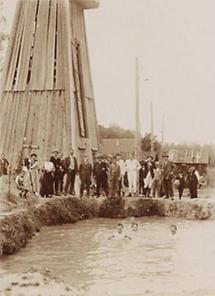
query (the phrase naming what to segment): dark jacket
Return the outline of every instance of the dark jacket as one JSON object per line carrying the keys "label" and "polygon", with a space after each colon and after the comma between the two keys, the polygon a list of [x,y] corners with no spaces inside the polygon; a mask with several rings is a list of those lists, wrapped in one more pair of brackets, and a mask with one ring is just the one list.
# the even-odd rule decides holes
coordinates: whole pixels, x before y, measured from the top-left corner
{"label": "dark jacket", "polygon": [[166,162],[163,166],[163,174],[164,180],[170,180],[174,177],[175,167],[174,163],[168,160],[167,163]]}
{"label": "dark jacket", "polygon": [[[67,171],[68,173],[69,169],[71,162],[70,156],[69,156],[65,158],[64,163],[64,169],[66,173]],[[73,156],[74,160],[74,170],[76,174],[78,171],[78,166],[76,157]]]}
{"label": "dark jacket", "polygon": [[188,187],[197,187],[198,185],[198,179],[196,175],[195,176],[195,172],[191,172],[193,173],[188,173],[187,178]]}
{"label": "dark jacket", "polygon": [[91,179],[92,169],[92,165],[90,163],[86,164],[84,164],[84,163],[80,165],[79,170],[79,175],[81,180],[86,180],[90,181]]}
{"label": "dark jacket", "polygon": [[60,171],[62,167],[62,163],[60,158],[58,157],[56,158],[52,156],[50,159],[50,161],[54,164],[55,172],[60,172]]}
{"label": "dark jacket", "polygon": [[94,164],[93,173],[95,177],[107,177],[108,169],[108,164],[106,162],[102,161],[101,162],[97,162]]}

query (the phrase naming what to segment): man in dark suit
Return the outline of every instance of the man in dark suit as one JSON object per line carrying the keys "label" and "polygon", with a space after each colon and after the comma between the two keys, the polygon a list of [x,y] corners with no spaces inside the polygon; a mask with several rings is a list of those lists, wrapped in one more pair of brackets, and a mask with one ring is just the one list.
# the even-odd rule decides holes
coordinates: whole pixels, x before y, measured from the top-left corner
{"label": "man in dark suit", "polygon": [[54,191],[55,195],[59,195],[60,176],[61,171],[62,167],[62,165],[61,160],[59,156],[59,152],[57,149],[53,151],[53,155],[51,156],[50,160],[54,165],[54,169],[55,169],[54,173],[54,177],[53,181]]}
{"label": "man in dark suit", "polygon": [[81,165],[80,163],[79,172],[79,174],[81,182],[80,194],[81,198],[83,196],[83,192],[86,187],[88,198],[90,195],[90,188],[91,180],[92,170],[92,166],[89,162],[88,157],[85,157],[84,161]]}
{"label": "man in dark suit", "polygon": [[70,154],[69,156],[65,158],[64,163],[64,170],[66,174],[67,178],[66,176],[65,194],[65,195],[69,193],[72,195],[73,194],[75,179],[75,177],[78,171],[78,166],[76,158],[74,155],[74,150],[71,150]]}
{"label": "man in dark suit", "polygon": [[165,196],[165,198],[169,199],[169,197],[173,198],[173,191],[172,182],[174,175],[175,170],[175,166],[173,162],[169,160],[169,156],[168,154],[164,154],[163,157],[163,185]]}
{"label": "man in dark suit", "polygon": [[102,160],[102,156],[100,155],[98,155],[96,163],[94,164],[93,173],[96,183],[96,185],[97,189],[96,194],[98,198],[100,196],[100,192],[101,186],[104,190],[107,197],[109,193],[108,190],[108,165],[106,161],[104,160]]}

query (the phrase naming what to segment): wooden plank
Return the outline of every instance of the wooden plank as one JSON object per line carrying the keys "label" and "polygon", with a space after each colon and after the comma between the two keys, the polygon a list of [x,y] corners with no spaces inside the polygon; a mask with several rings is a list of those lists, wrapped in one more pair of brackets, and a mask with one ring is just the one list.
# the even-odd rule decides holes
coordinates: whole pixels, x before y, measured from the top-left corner
{"label": "wooden plank", "polygon": [[2,107],[0,110],[0,116],[1,114],[0,121],[0,128],[1,132],[0,141],[0,151],[6,153],[4,150],[4,146],[7,135],[7,128],[9,117],[11,113],[12,101],[12,94],[9,92],[4,92],[2,98]]}
{"label": "wooden plank", "polygon": [[64,16],[63,13],[63,6],[62,8],[63,2],[64,1],[58,0],[58,18],[57,25],[58,23],[57,34],[57,50],[56,69],[56,80],[55,89],[64,89],[64,75],[63,68],[64,66],[63,57],[64,46],[63,41],[64,43],[63,36],[63,30],[62,26],[63,26],[62,20]]}
{"label": "wooden plank", "polygon": [[12,163],[13,157],[13,148],[14,142],[13,144],[15,130],[16,128],[16,120],[18,112],[19,101],[19,97],[15,94],[14,93],[13,97],[11,113],[10,118],[7,125],[7,135],[5,141],[4,150],[7,151],[8,156]]}
{"label": "wooden plank", "polygon": [[17,81],[14,89],[22,91],[26,90],[28,74],[29,70],[29,64],[31,53],[33,40],[33,36],[35,32],[36,28],[35,27],[35,21],[37,5],[37,1],[33,0],[35,1],[27,1],[27,15],[25,24],[24,29],[23,43],[20,55],[20,59],[19,66],[17,72]]}
{"label": "wooden plank", "polygon": [[45,157],[51,153],[51,137],[52,137],[51,133],[52,129],[51,130],[52,118],[52,104],[53,104],[52,100],[53,96],[53,92],[48,92],[47,95],[47,109],[46,120],[45,137],[45,143],[46,151],[43,152],[46,153]]}
{"label": "wooden plank", "polygon": [[16,68],[17,64],[17,61],[19,54],[20,47],[22,39],[24,26],[26,13],[26,5],[25,1],[22,1],[22,5],[20,9],[20,15],[19,20],[17,26],[17,31],[14,40],[14,45],[10,59],[10,66],[8,72],[7,80],[6,81],[5,90],[12,90],[13,88],[13,82]]}
{"label": "wooden plank", "polygon": [[38,140],[39,150],[40,160],[42,161],[45,159],[46,155],[46,151],[45,147],[46,139],[45,140],[46,134],[46,124],[48,108],[48,93],[47,91],[43,91],[41,94],[40,101],[40,106],[38,111],[39,115],[39,125]]}
{"label": "wooden plank", "polygon": [[[0,86],[1,92],[5,89],[6,85],[6,81],[9,74],[9,71],[11,63],[13,49],[15,45],[14,42],[15,37],[17,33],[17,28],[20,18],[22,3],[21,1],[18,1],[16,7],[13,24],[12,27],[11,32],[9,36],[9,40],[4,63],[4,68],[2,77],[1,82],[1,88]],[[0,93],[0,103],[1,101],[2,93]]]}
{"label": "wooden plank", "polygon": [[40,0],[39,2],[38,19],[34,50],[33,59],[32,72],[32,76],[30,84],[30,89],[33,90],[43,90],[45,86],[46,77],[45,79],[46,71],[46,62],[47,64],[46,57],[47,37],[49,9],[49,0]]}
{"label": "wooden plank", "polygon": [[15,94],[15,96],[17,101],[18,107],[17,105],[16,113],[14,119],[14,124],[11,136],[10,144],[10,147],[12,155],[12,166],[13,168],[17,168],[18,166],[18,161],[17,163],[18,157],[18,155],[21,153],[22,149],[22,143],[21,145],[19,144],[23,142],[23,135],[21,135],[20,130],[23,123],[23,106],[25,103],[24,98],[26,95],[27,94],[22,92],[22,93],[19,92]]}
{"label": "wooden plank", "polygon": [[55,45],[55,39],[56,19],[56,0],[52,0],[51,2],[50,13],[49,23],[48,30],[48,34],[47,49],[46,53],[47,57],[46,58],[47,62],[46,71],[46,80],[45,89],[48,90],[54,89],[54,65]]}

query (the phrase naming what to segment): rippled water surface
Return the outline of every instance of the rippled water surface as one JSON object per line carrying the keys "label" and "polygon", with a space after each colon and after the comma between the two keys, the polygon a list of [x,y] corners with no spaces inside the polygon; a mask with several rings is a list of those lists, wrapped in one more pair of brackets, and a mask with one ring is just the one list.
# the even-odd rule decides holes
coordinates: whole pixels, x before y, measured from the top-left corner
{"label": "rippled water surface", "polygon": [[[211,295],[215,296],[215,222],[207,221],[188,221],[169,218],[149,218],[135,219],[139,224],[139,229],[137,233],[132,233],[130,227],[130,219],[123,220],[124,230],[132,239],[128,241],[122,240],[107,240],[112,235],[119,220],[103,219],[97,219],[89,221],[84,221],[76,224],[56,227],[43,228],[40,234],[35,237],[28,245],[17,254],[4,258],[1,264],[3,272],[16,272],[23,271],[33,266],[40,266],[49,268],[68,283],[79,289],[83,295],[109,295],[113,296],[118,295],[178,295]],[[171,236],[169,226],[176,223],[178,230],[176,237]]]}

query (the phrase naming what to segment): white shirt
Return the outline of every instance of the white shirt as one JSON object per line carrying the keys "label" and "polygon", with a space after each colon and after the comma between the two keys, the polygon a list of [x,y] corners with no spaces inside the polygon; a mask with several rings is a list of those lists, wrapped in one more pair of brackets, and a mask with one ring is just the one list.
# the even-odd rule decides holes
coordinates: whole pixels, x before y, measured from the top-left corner
{"label": "white shirt", "polygon": [[125,162],[124,160],[120,159],[117,163],[120,167],[120,172],[121,176],[124,176],[125,174],[126,169]]}
{"label": "white shirt", "polygon": [[129,172],[136,172],[140,169],[140,165],[138,161],[134,159],[130,160],[132,159],[127,159],[126,162],[126,171]]}
{"label": "white shirt", "polygon": [[44,161],[44,169],[49,172],[53,171],[54,169],[54,164],[50,161]]}

